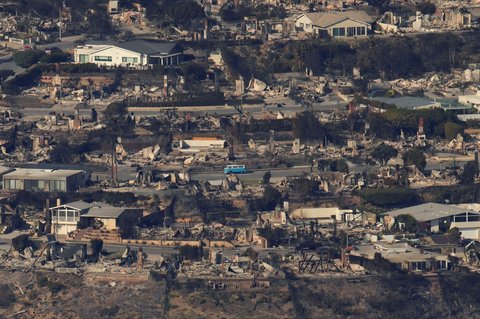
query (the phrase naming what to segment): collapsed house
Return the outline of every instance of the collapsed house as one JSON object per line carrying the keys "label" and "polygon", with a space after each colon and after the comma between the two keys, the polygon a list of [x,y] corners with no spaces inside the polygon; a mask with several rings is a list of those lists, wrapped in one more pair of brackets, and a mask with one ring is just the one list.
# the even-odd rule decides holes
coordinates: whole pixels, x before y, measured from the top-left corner
{"label": "collapsed house", "polygon": [[0,204],[0,234],[8,233],[17,229],[21,227],[23,223],[18,208],[14,209],[9,205]]}

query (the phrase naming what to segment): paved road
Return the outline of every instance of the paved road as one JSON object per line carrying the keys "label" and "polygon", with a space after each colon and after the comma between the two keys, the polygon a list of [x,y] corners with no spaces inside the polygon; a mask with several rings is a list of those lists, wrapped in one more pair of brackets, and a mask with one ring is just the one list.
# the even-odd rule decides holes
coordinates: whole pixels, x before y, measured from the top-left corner
{"label": "paved road", "polygon": [[[312,171],[309,165],[305,165],[303,166],[297,166],[286,168],[277,168],[265,169],[251,170],[244,174],[240,174],[236,175],[242,180],[247,181],[261,181],[264,175],[267,171],[271,171],[271,179],[300,176],[304,174],[308,174]],[[222,180],[226,177],[222,170],[217,170],[211,171],[191,173],[191,178],[198,181],[215,180]],[[356,172],[360,173],[365,171],[374,172],[378,170],[380,166],[378,165],[354,164],[348,161],[349,171],[352,172]],[[319,173],[318,169],[314,167],[313,169],[313,173]]]}
{"label": "paved road", "polygon": [[[262,169],[251,171],[249,171],[245,174],[240,174],[236,175],[242,180],[247,181],[261,181],[264,175],[267,171],[271,172],[271,179],[297,176],[301,176],[305,173],[310,173],[310,166],[295,166],[297,167],[275,169],[277,168],[267,169]],[[215,180],[221,180],[225,179],[225,175],[221,169],[217,171],[211,171],[199,173],[192,173],[191,178],[198,181]],[[315,173],[318,170],[314,169]]]}
{"label": "paved road", "polygon": [[[79,35],[77,36],[71,36],[63,38],[62,40],[63,41],[46,44],[38,45],[38,48],[43,49],[50,47],[57,47],[64,51],[68,49],[72,49],[76,46],[75,41],[76,41],[83,38],[83,35]],[[0,69],[10,69],[14,71],[16,74],[24,73],[25,69],[18,66],[11,60],[1,63],[0,64]]]}
{"label": "paved road", "polygon": [[[71,115],[75,114],[75,108],[80,105],[80,115],[85,118],[90,118],[92,108],[100,112],[106,108],[107,102],[98,100],[94,103],[89,103],[85,105],[79,102],[65,100],[61,104],[57,104],[50,108],[43,107],[33,108],[28,108],[20,109],[19,111],[25,119],[31,120],[35,120],[43,118],[51,112],[62,113],[67,115]],[[177,112],[181,113],[186,112],[196,114],[204,114],[204,113],[220,115],[225,115],[223,116],[238,114],[238,111],[232,106],[204,106],[200,107],[183,107],[177,108]],[[265,108],[263,104],[256,104],[254,105],[245,105],[243,109],[245,113],[252,114],[260,114],[266,111],[270,111],[275,112],[280,111],[287,115],[296,112],[300,112],[304,110],[304,106],[297,104],[289,104],[282,107],[269,107]],[[342,108],[344,103],[340,101],[334,96],[325,102],[313,104],[312,109],[316,111],[325,111],[335,109]],[[164,112],[159,108],[135,108],[131,110],[136,116],[144,117],[157,116]]]}
{"label": "paved road", "polygon": [[[291,167],[255,169],[250,170],[245,174],[239,174],[238,176],[241,180],[248,181],[261,181],[266,172],[270,170],[272,179],[299,176],[301,176],[305,173],[309,174],[311,170],[309,165]],[[90,173],[92,181],[100,181],[111,178],[110,168],[106,166],[94,165],[96,164],[88,165],[76,164],[74,165],[64,164],[59,166],[64,169],[77,169],[84,170]],[[222,169],[210,169],[200,172],[191,172],[191,176],[192,180],[200,181],[215,180],[221,180],[225,179],[225,175]],[[117,171],[118,179],[120,182],[134,179],[136,175],[136,168],[125,165],[119,165]],[[377,165],[360,165],[349,163],[349,168],[351,172],[376,171],[380,167]],[[58,167],[58,165],[50,164],[26,164],[25,167],[36,168],[49,168]],[[134,191],[139,194],[148,195],[155,193],[160,193],[160,191],[153,189]],[[313,171],[315,173],[319,171],[314,166]]]}
{"label": "paved road", "polygon": [[[21,113],[23,118],[27,120],[36,120],[44,118],[52,112],[59,114],[71,115],[75,115],[76,111],[75,106],[79,104],[77,103],[72,104],[57,104],[50,108],[28,108],[18,109],[18,112]],[[90,108],[79,108],[79,113],[82,118],[91,118],[91,114],[92,112]]]}
{"label": "paved road", "polygon": [[5,61],[7,62],[0,63],[0,69],[3,70],[8,70],[8,69],[12,70],[17,74],[23,73],[25,70],[25,69],[18,66],[17,66],[15,62],[11,61]]}
{"label": "paved road", "polygon": [[37,47],[41,49],[49,48],[53,47],[57,47],[63,51],[65,51],[69,49],[73,49],[76,46],[75,41],[79,40],[84,39],[84,35],[73,35],[75,36],[71,36],[63,37],[61,41],[46,44],[38,45]]}
{"label": "paved road", "polygon": [[[243,112],[246,114],[260,114],[266,111],[278,112],[279,111],[288,116],[291,113],[300,112],[306,109],[305,107],[299,104],[290,103],[281,107],[271,106],[265,107],[264,104],[243,105]],[[184,107],[176,108],[177,112],[186,112],[196,114],[202,114],[206,113],[215,115],[230,115],[239,114],[235,107],[229,105],[227,106],[223,105],[221,106]],[[342,108],[346,103],[333,96],[321,103],[316,103],[312,106],[312,110],[317,111],[327,111]],[[146,117],[159,115],[162,111],[158,108],[147,108],[143,109],[139,108],[135,108],[131,110],[135,115]]]}

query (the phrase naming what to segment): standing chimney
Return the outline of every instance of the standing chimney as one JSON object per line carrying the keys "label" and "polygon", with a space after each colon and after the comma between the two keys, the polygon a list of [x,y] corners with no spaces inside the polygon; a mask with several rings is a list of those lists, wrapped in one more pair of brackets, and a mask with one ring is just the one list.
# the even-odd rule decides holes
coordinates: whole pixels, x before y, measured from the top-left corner
{"label": "standing chimney", "polygon": [[478,178],[479,174],[479,157],[478,150],[475,150],[474,154],[475,158],[474,156],[475,168],[475,173]]}
{"label": "standing chimney", "polygon": [[165,73],[164,77],[163,86],[163,92],[165,98],[168,94],[168,77]]}
{"label": "standing chimney", "polygon": [[420,134],[424,134],[424,121],[423,117],[419,117],[418,126],[418,133]]}
{"label": "standing chimney", "polygon": [[349,110],[348,108],[348,113],[351,114],[355,112],[356,111],[356,107],[355,104],[351,103],[350,102],[348,106]]}
{"label": "standing chimney", "polygon": [[141,246],[138,251],[137,268],[137,270],[142,270],[143,268],[143,250]]}

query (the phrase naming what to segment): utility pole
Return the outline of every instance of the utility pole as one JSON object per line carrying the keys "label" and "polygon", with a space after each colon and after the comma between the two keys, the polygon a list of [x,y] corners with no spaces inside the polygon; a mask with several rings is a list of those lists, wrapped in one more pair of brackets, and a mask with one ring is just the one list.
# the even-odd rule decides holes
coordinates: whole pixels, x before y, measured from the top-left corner
{"label": "utility pole", "polygon": [[[349,236],[348,231],[349,223],[347,218],[345,218],[346,220],[346,233],[345,231],[346,235],[346,247],[350,246],[349,245]],[[344,216],[346,217],[345,214]]]}
{"label": "utility pole", "polygon": [[62,35],[62,11],[65,4],[65,3],[64,1],[61,7],[60,5],[59,12],[59,20],[58,24],[59,30],[59,38],[61,41]]}
{"label": "utility pole", "polygon": [[239,112],[242,116],[243,114],[243,91],[240,97],[240,105]]}
{"label": "utility pole", "polygon": [[117,172],[116,155],[116,151],[115,146],[116,148],[116,142],[114,137],[112,137],[112,152],[111,173],[111,177],[113,186],[117,186]]}
{"label": "utility pole", "polygon": [[68,14],[69,18],[68,19],[70,24],[71,22],[71,12],[69,9],[68,11],[66,10],[67,8],[64,0],[59,10],[59,24],[58,22],[59,30],[59,38],[61,41],[62,37],[62,21],[65,14]]}
{"label": "utility pole", "polygon": [[59,99],[60,109],[60,113],[64,112],[63,111],[62,98],[63,84],[63,80],[60,75],[60,71],[59,73],[60,81],[60,86]]}

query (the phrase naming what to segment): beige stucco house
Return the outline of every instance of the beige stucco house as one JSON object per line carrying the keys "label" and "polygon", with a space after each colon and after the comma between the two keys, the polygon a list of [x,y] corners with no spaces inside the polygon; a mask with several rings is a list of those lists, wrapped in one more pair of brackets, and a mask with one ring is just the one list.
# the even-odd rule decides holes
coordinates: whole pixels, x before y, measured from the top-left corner
{"label": "beige stucco house", "polygon": [[301,14],[295,21],[295,26],[298,30],[302,30],[307,33],[320,37],[324,37],[329,36],[337,38],[358,36],[356,37],[366,37],[372,29],[373,18],[364,11],[358,10],[349,10],[351,11],[333,12],[317,12]]}
{"label": "beige stucco house", "polygon": [[90,203],[82,201],[78,201],[60,205],[50,208],[52,227],[52,233],[57,235],[64,236],[78,229],[80,224],[83,228],[92,226],[102,228],[106,230],[118,230],[123,231],[127,228],[130,228],[136,224],[139,218],[143,216],[142,210],[133,208],[121,207],[115,207],[103,202],[96,202]]}

